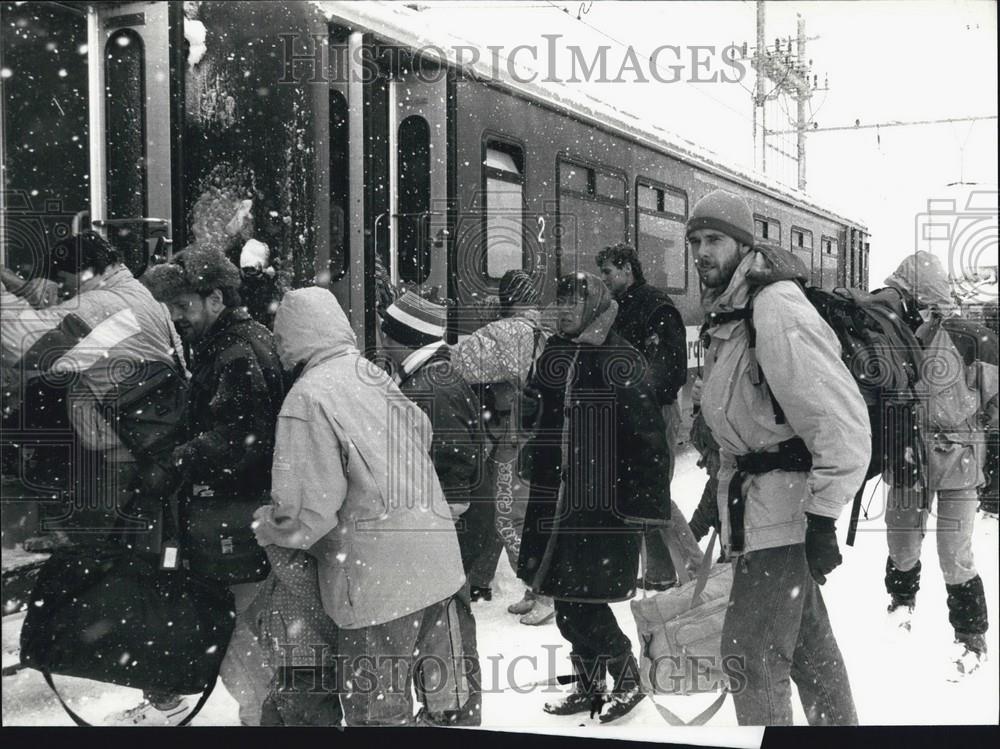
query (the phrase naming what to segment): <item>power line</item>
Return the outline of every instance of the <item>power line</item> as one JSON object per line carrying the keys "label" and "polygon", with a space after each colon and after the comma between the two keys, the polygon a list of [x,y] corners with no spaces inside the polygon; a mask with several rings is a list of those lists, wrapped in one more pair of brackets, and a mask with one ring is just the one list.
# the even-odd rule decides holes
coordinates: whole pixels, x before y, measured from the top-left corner
{"label": "power line", "polygon": [[[649,62],[652,67],[659,70],[659,66],[654,63],[651,56],[638,48],[617,39],[585,20],[580,15],[574,18],[569,9],[559,5],[551,0],[546,0],[548,6],[557,10],[589,28],[624,49],[631,49],[643,55]],[[747,115],[723,101],[707,93],[698,86],[693,86],[694,90],[729,110],[744,120],[750,119]]]}
{"label": "power line", "polygon": [[[898,120],[887,122],[861,125],[859,120],[853,125],[806,128],[805,132],[809,133],[856,130],[876,128],[886,128],[890,127],[923,125],[992,120],[998,119],[998,115],[981,116],[920,120],[902,121]],[[769,131],[766,135],[779,135],[797,133],[798,130]]]}

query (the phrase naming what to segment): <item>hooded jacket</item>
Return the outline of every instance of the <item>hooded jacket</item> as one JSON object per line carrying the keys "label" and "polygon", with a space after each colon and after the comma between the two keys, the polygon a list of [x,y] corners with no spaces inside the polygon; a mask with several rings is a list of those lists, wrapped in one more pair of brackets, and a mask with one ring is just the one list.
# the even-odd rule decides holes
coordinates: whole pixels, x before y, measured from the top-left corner
{"label": "hooded jacket", "polygon": [[562,599],[592,602],[624,600],[633,594],[637,574],[642,521],[663,524],[669,517],[670,502],[665,424],[652,387],[643,376],[642,356],[619,335],[610,332],[618,307],[599,278],[587,273],[589,296],[585,330],[571,339],[561,334],[549,339],[528,390],[539,395],[541,412],[538,430],[524,449],[530,454],[530,489],[517,572],[537,593]]}
{"label": "hooded jacket", "polygon": [[[742,309],[750,302],[751,288],[747,275],[760,260],[751,252],[739,264],[727,289],[708,291],[702,305],[710,323],[701,412],[720,447],[718,503],[724,545],[729,546],[731,530],[728,505],[729,485],[736,472],[735,456],[776,450],[779,444],[798,436],[811,453],[813,468],[808,472],[773,471],[746,477],[743,485],[745,552],[805,542],[805,512],[836,519],[863,484],[870,457],[871,440],[867,406],[841,358],[841,349],[833,330],[825,323],[794,281],[782,280],[761,287],[753,300],[753,318],[756,331],[756,358],[767,386],[753,383],[747,328],[743,320],[732,320],[712,325],[713,315]],[[786,423],[776,423],[772,393],[785,415]]]}
{"label": "hooded jacket", "polygon": [[[924,361],[918,386],[926,404],[927,430],[924,434],[927,445],[927,480],[930,491],[969,489],[979,486],[986,481],[983,472],[985,457],[984,424],[992,420],[995,426],[998,389],[998,367],[982,360],[965,360],[946,328],[940,312],[936,311],[916,328],[915,334],[922,344]],[[919,251],[904,259],[899,266],[886,280],[886,284],[900,293],[904,302],[919,309],[946,307],[952,302],[948,277],[939,259],[931,253]]]}
{"label": "hooded jacket", "polygon": [[315,287],[287,292],[275,317],[275,336],[284,369],[303,368],[285,400],[278,420],[272,478],[272,504],[256,511],[258,542],[308,550],[316,559],[324,608],[340,628],[355,629],[381,624],[422,609],[457,592],[464,580],[454,524],[430,458],[432,430],[426,415],[401,392],[386,373],[360,356],[349,322],[334,297],[326,290]]}

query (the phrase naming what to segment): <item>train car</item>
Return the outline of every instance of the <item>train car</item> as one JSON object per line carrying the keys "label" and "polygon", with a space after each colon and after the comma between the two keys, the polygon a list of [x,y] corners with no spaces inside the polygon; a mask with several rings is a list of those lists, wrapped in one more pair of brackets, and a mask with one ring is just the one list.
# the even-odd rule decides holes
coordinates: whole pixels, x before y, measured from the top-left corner
{"label": "train car", "polygon": [[426,32],[419,11],[394,3],[280,2],[204,2],[4,3],[4,61],[5,261],[30,274],[46,241],[89,224],[107,233],[136,270],[192,241],[216,241],[235,257],[250,237],[268,244],[282,289],[316,283],[328,287],[344,306],[365,349],[374,347],[379,284],[404,285],[450,300],[451,336],[461,336],[479,324],[505,270],[522,267],[533,275],[546,303],[552,300],[557,276],[577,269],[596,270],[594,256],[605,245],[623,241],[636,245],[650,282],[669,291],[689,328],[689,363],[696,365],[700,287],[682,231],[692,204],[719,186],[746,196],[754,211],[758,237],[794,250],[805,262],[817,286],[867,286],[869,245],[867,228],[769,180],[730,167],[660,130],[572,92],[495,77],[486,66],[459,60],[454,41]]}

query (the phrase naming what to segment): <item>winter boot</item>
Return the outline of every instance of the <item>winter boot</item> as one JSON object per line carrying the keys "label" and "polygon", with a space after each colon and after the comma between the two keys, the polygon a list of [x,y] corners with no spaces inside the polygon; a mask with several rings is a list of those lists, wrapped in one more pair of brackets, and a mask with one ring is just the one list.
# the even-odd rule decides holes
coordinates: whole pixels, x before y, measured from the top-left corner
{"label": "winter boot", "polygon": [[966,633],[970,635],[983,635],[987,630],[988,626],[987,609],[985,595],[981,577],[977,575],[964,583],[953,585],[946,585],[949,620],[956,633]]}
{"label": "winter boot", "polygon": [[641,689],[638,664],[631,651],[625,655],[612,659],[608,663],[608,670],[615,680],[613,692],[606,704],[606,708],[599,718],[602,724],[610,723],[626,715],[633,710],[646,695]]}
{"label": "winter boot", "polygon": [[492,591],[491,587],[473,586],[470,589],[470,597],[472,602],[483,601],[492,601]]}
{"label": "winter boot", "polygon": [[981,634],[970,634],[956,632],[956,637],[951,658],[953,668],[947,680],[954,682],[960,681],[977,671],[987,658],[985,636]]}
{"label": "winter boot", "polygon": [[512,614],[519,615],[525,615],[531,611],[535,604],[535,595],[530,589],[526,589],[522,598],[515,603],[508,606],[507,611]]}
{"label": "winter boot", "polygon": [[890,557],[886,561],[885,578],[885,589],[892,597],[893,605],[904,605],[911,606],[915,605],[915,599],[920,585],[921,561],[917,561],[913,568],[905,571],[898,568]]}
{"label": "winter boot", "polygon": [[546,713],[554,715],[571,715],[588,712],[591,718],[600,711],[605,699],[606,666],[603,661],[596,659],[585,659],[578,655],[572,653],[570,658],[577,681],[573,692],[561,700],[545,703],[543,709]]}
{"label": "winter boot", "polygon": [[555,612],[553,600],[549,597],[545,596],[536,596],[533,608],[519,619],[520,623],[531,626],[536,626],[544,624],[554,620],[555,616]]}

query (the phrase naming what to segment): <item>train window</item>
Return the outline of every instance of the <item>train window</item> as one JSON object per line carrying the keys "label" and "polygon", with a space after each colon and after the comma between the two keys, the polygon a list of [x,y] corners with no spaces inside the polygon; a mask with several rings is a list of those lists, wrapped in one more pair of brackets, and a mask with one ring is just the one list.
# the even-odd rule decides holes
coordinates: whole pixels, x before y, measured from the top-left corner
{"label": "train window", "polygon": [[430,274],[431,246],[429,234],[431,185],[430,130],[427,122],[423,117],[412,115],[403,120],[398,129],[398,169],[397,184],[398,206],[398,266],[400,279],[421,284]]}
{"label": "train window", "polygon": [[687,196],[683,191],[660,184],[639,182],[637,186],[636,247],[643,265],[644,274],[650,283],[677,292],[686,292],[688,285],[688,261],[685,238],[685,224],[687,217]]}
{"label": "train window", "polygon": [[563,166],[560,170],[560,188],[586,194],[592,194],[592,184],[593,170],[577,165],[564,162]]}
{"label": "train window", "polygon": [[558,274],[564,274],[582,270],[594,272],[594,257],[602,247],[628,240],[626,189],[623,178],[609,170],[583,166],[560,158],[557,162],[558,186],[558,225],[555,234],[558,238]]}
{"label": "train window", "polygon": [[825,289],[833,289],[837,284],[838,256],[839,249],[837,239],[824,236],[821,240],[820,271],[821,279],[821,287]]}
{"label": "train window", "polygon": [[524,159],[520,146],[488,139],[485,149],[484,167],[485,185],[485,272],[488,277],[498,279],[508,270],[522,268],[524,264],[523,219]]}
{"label": "train window", "polygon": [[625,182],[621,177],[600,172],[595,172],[595,186],[594,193],[600,196],[624,202],[625,200],[626,187]]}
{"label": "train window", "polygon": [[[628,241],[628,205],[625,201],[625,190],[623,178],[608,170],[583,166],[560,158],[556,163],[559,184],[558,201],[558,217],[555,235],[558,239],[558,274],[562,274],[594,270],[594,258],[602,247]],[[614,191],[617,196],[602,194],[612,192],[610,186],[617,183],[620,187]],[[598,189],[598,179],[603,187]]]}
{"label": "train window", "polygon": [[780,244],[781,238],[781,227],[779,221],[758,215],[754,217],[755,231],[755,235],[757,239],[761,239]]}
{"label": "train window", "polygon": [[790,231],[791,241],[791,249],[795,255],[801,259],[812,275],[813,268],[813,236],[812,231],[793,226]]}
{"label": "train window", "polygon": [[[120,29],[109,38],[105,46],[106,114],[107,218],[112,219],[139,219],[147,214],[147,184],[145,106],[146,101],[145,52],[143,41],[139,34],[130,29]],[[143,223],[137,221],[134,226],[120,225],[107,237],[122,255],[126,265],[136,273],[142,272],[147,262]]]}
{"label": "train window", "polygon": [[813,236],[811,231],[794,227],[791,228],[791,249],[796,250],[807,249],[811,250],[813,246]]}
{"label": "train window", "polygon": [[337,281],[346,274],[348,266],[348,225],[350,210],[348,202],[349,182],[349,150],[348,107],[345,97],[337,90],[331,89],[329,93],[329,159],[330,181],[330,256],[329,265],[330,281]]}

